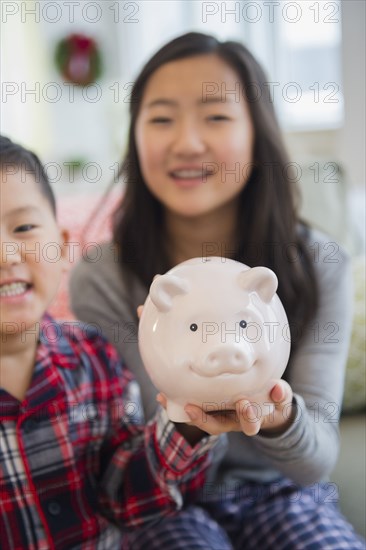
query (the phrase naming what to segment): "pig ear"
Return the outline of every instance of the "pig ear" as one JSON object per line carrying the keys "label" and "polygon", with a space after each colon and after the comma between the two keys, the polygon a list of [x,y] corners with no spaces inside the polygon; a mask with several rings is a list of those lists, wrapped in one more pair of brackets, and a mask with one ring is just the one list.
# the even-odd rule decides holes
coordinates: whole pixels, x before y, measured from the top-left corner
{"label": "pig ear", "polygon": [[242,289],[251,292],[257,292],[260,297],[264,302],[269,303],[275,294],[278,286],[278,280],[274,272],[268,268],[264,267],[255,267],[241,272],[239,275],[239,284]]}
{"label": "pig ear", "polygon": [[176,295],[188,293],[189,287],[188,282],[174,275],[168,274],[159,276],[154,280],[150,288],[150,296],[152,301],[159,311],[166,312],[170,310],[172,306],[172,300]]}

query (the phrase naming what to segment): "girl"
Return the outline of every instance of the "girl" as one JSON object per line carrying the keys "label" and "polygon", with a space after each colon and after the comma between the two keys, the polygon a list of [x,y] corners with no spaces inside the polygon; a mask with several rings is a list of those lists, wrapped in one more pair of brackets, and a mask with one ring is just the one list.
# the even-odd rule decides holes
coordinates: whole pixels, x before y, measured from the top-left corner
{"label": "girl", "polygon": [[296,191],[263,71],[248,50],[239,43],[217,41],[214,37],[190,32],[168,43],[149,60],[136,80],[131,97],[131,120],[127,155],[123,167],[127,183],[124,199],[115,213],[113,243],[104,246],[101,259],[96,263],[85,258],[74,273],[71,288],[74,311],[83,320],[97,323],[116,346],[140,382],[146,414],[153,415],[156,393],[145,372],[138,353],[136,333],[136,307],[144,302],[154,274],[164,272],[179,262],[197,256],[220,255],[238,260],[250,266],[264,265],[276,272],[279,282],[278,293],[286,310],[291,329],[292,351],[283,381],[276,384],[270,394],[276,410],[272,417],[256,418],[249,404],[245,415],[218,414],[209,416],[192,405],[186,408],[196,426],[209,433],[228,432],[228,451],[218,458],[199,500],[153,529],[138,530],[129,538],[132,549],[151,547],[170,549],[294,548],[362,549],[364,544],[336,508],[336,487],[325,482],[337,459],[338,445],[338,424],[351,321],[350,269],[348,259],[340,248],[330,262],[326,237],[299,220],[296,207]]}

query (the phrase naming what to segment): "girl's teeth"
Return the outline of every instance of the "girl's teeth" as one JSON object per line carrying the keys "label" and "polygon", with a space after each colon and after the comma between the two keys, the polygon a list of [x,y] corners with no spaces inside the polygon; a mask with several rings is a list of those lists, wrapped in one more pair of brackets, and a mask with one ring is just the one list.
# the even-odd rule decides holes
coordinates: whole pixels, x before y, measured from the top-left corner
{"label": "girl's teeth", "polygon": [[203,170],[180,170],[182,171],[177,171],[173,172],[173,176],[181,178],[194,178],[203,177],[205,174],[201,171]]}
{"label": "girl's teeth", "polygon": [[27,289],[28,287],[27,283],[19,282],[14,282],[16,283],[5,284],[0,286],[0,296],[8,297],[20,295],[24,293]]}

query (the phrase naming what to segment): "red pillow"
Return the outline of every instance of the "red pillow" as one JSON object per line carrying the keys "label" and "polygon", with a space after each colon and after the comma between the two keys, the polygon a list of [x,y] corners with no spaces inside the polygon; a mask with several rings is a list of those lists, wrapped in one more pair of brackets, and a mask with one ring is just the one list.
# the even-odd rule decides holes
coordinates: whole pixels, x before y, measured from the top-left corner
{"label": "red pillow", "polygon": [[60,227],[69,231],[69,242],[68,251],[69,267],[63,275],[58,292],[49,309],[49,313],[58,320],[71,320],[75,318],[71,311],[69,300],[68,286],[69,274],[72,267],[88,249],[93,244],[111,240],[112,230],[111,222],[112,214],[121,199],[121,190],[113,189],[106,197],[99,194],[87,195],[75,195],[58,198],[57,204],[58,220]]}

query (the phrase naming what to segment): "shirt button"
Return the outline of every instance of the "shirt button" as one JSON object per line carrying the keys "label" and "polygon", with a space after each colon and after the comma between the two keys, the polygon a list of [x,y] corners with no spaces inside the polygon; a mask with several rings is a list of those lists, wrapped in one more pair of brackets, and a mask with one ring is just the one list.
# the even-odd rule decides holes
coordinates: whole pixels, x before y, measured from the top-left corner
{"label": "shirt button", "polygon": [[31,418],[30,418],[23,424],[23,428],[26,433],[28,433],[36,429],[37,425],[37,421],[35,419]]}
{"label": "shirt button", "polygon": [[48,503],[47,508],[50,515],[54,516],[58,516],[61,512],[61,507],[59,503],[55,501],[52,501]]}

